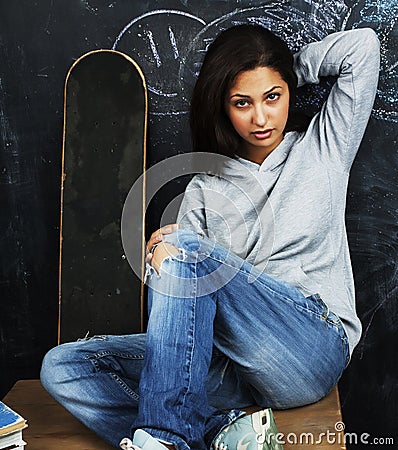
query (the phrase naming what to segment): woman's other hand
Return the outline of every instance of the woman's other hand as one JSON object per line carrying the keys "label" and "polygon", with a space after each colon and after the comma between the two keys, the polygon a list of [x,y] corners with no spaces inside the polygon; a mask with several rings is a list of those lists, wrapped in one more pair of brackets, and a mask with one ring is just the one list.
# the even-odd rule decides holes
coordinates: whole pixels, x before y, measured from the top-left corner
{"label": "woman's other hand", "polygon": [[169,224],[164,226],[152,233],[150,238],[147,243],[146,248],[146,262],[151,263],[153,255],[153,251],[156,247],[163,239],[163,235],[170,234],[179,228],[179,224]]}

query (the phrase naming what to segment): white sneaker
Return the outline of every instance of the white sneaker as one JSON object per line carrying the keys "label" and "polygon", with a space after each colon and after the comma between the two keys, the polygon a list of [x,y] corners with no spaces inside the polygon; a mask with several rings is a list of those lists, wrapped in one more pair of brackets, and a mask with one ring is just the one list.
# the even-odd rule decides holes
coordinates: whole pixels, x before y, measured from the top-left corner
{"label": "white sneaker", "polygon": [[272,410],[268,408],[249,415],[242,416],[221,431],[215,438],[212,446],[212,450],[282,450],[282,445],[278,443],[277,438],[278,431],[274,420]]}
{"label": "white sneaker", "polygon": [[138,428],[135,432],[132,441],[128,438],[123,438],[119,445],[124,450],[169,450],[163,444],[153,437],[148,433]]}

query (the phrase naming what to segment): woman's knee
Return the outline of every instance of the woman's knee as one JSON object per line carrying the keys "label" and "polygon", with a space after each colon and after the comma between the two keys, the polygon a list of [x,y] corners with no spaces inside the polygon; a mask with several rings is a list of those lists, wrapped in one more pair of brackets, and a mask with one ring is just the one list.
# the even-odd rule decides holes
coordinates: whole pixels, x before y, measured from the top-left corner
{"label": "woman's knee", "polygon": [[172,245],[176,248],[181,252],[196,252],[200,247],[203,238],[195,232],[188,230],[183,229],[179,229],[170,234],[164,235],[163,243],[164,242]]}
{"label": "woman's knee", "polygon": [[74,345],[69,343],[57,346],[48,351],[43,360],[40,373],[40,380],[45,389],[51,393],[58,389],[58,386],[62,385],[65,381],[71,377],[71,373],[74,369],[75,364],[82,364],[78,357],[77,352]]}
{"label": "woman's knee", "polygon": [[180,250],[172,244],[166,242],[162,242],[157,246],[153,252],[153,256],[151,262],[152,267],[155,269],[159,275],[162,262],[167,258],[172,258],[181,252]]}
{"label": "woman's knee", "polygon": [[165,259],[172,259],[170,260],[178,259],[186,262],[188,256],[196,253],[200,246],[199,238],[201,239],[198,234],[191,231],[183,230],[176,230],[175,232],[165,235],[163,241],[157,245],[153,252],[151,263],[151,266],[155,269],[158,274],[160,274],[161,265]]}

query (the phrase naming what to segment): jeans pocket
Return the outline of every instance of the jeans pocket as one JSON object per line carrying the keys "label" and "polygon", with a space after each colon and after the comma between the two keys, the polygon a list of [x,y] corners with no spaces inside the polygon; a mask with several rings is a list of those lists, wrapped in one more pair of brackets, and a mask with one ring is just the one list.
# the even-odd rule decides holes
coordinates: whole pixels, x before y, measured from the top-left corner
{"label": "jeans pocket", "polygon": [[344,327],[340,318],[334,312],[330,310],[328,306],[322,299],[318,293],[315,293],[308,297],[318,309],[319,312],[328,324],[334,328],[338,333],[341,340],[343,356],[345,360],[345,366],[346,368],[350,360],[350,355],[348,338]]}

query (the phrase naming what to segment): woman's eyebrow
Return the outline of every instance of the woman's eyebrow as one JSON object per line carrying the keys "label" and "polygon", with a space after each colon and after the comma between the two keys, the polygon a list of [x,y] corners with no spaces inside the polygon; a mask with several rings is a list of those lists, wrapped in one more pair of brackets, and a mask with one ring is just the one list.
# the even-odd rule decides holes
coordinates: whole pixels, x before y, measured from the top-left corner
{"label": "woman's eyebrow", "polygon": [[233,94],[230,98],[232,99],[234,97],[247,98],[251,98],[249,97],[251,96],[247,95],[236,93],[237,94]]}
{"label": "woman's eyebrow", "polygon": [[[276,85],[265,91],[263,95],[266,95],[270,93],[274,90],[280,88],[282,89],[282,86]],[[234,97],[246,98],[250,98],[250,96],[248,95],[238,93],[234,93],[230,98],[232,99]]]}
{"label": "woman's eyebrow", "polygon": [[278,85],[276,85],[274,86],[265,92],[264,95],[266,95],[273,91],[273,90],[278,89],[278,88],[283,89],[283,87]]}

